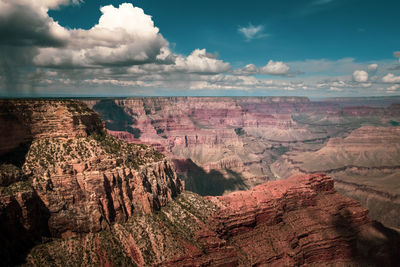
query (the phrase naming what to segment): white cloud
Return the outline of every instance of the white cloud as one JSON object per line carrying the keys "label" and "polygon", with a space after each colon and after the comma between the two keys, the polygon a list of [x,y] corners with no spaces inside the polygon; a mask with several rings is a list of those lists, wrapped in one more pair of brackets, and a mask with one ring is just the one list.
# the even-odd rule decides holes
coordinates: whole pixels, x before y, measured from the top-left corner
{"label": "white cloud", "polygon": [[279,61],[275,62],[273,60],[269,60],[268,64],[260,69],[260,73],[264,74],[277,75],[284,75],[288,73],[290,69],[285,63]]}
{"label": "white cloud", "polygon": [[375,63],[368,65],[367,69],[368,67],[368,72],[373,72],[373,73],[377,71],[378,67],[378,64]]}
{"label": "white cloud", "polygon": [[259,68],[253,64],[249,64],[244,67],[240,69],[237,69],[233,71],[233,74],[238,75],[251,75],[255,74],[259,72]]}
{"label": "white cloud", "polygon": [[112,79],[98,79],[94,78],[96,79],[88,79],[83,82],[91,84],[97,84],[101,85],[108,84],[120,86],[143,86],[146,84],[142,81],[128,81]]}
{"label": "white cloud", "polygon": [[177,70],[187,71],[193,73],[218,73],[225,72],[230,70],[230,64],[226,63],[221,60],[216,59],[216,57],[210,54],[206,53],[206,49],[195,49],[189,56],[185,58],[180,56],[176,58],[175,62]]}
{"label": "white cloud", "polygon": [[177,72],[196,73],[218,73],[230,70],[230,64],[217,59],[214,55],[207,53],[205,49],[196,49],[187,57],[171,53],[168,42],[162,36],[149,15],[145,14],[143,10],[126,3],[116,8],[110,5],[101,8],[102,15],[97,25],[88,30],[77,29],[69,31],[70,36],[68,44],[64,47],[57,47],[41,48],[39,54],[34,59],[35,66],[48,67],[83,67],[87,68],[100,67],[128,67],[127,73],[144,75],[150,72],[165,73]]}
{"label": "white cloud", "polygon": [[386,75],[382,78],[382,80],[383,82],[388,83],[400,83],[400,76],[395,76],[394,74],[390,73]]}
{"label": "white cloud", "polygon": [[168,42],[162,36],[149,15],[146,15],[142,9],[133,6],[132,4],[125,3],[116,8],[111,5],[100,8],[102,15],[99,20],[99,23],[89,30],[75,29],[77,30],[69,30],[70,35],[68,44],[64,47],[58,48],[41,48],[39,54],[34,58],[34,62],[37,66],[54,67],[68,67],[73,66],[88,67],[92,67],[108,65],[121,65],[119,66],[140,64],[157,61],[162,51],[167,51]]}
{"label": "white cloud", "polygon": [[[108,93],[114,88],[116,94],[147,93],[151,92],[155,94],[163,90],[179,94],[187,89],[206,90],[240,90],[257,94],[268,94],[271,90],[278,94],[285,94],[285,90],[294,91],[288,94],[300,94],[335,93],[331,91],[341,91],[345,94],[353,94],[361,92],[376,93],[378,75],[374,75],[378,67],[383,70],[393,65],[393,61],[356,62],[352,57],[333,61],[324,59],[293,62],[270,61],[264,66],[259,67],[250,63],[240,69],[232,70],[230,64],[209,53],[204,49],[195,49],[188,55],[181,55],[171,52],[169,44],[161,34],[150,16],[141,9],[130,4],[123,4],[117,7],[107,6],[100,9],[102,13],[97,24],[90,29],[67,29],[61,26],[48,15],[48,10],[72,3],[79,4],[79,0],[0,0],[0,61],[0,86],[7,83],[24,89],[35,84],[53,93],[55,88],[76,94],[104,92]],[[266,36],[263,25],[251,26],[237,29],[248,41]],[[34,67],[21,70],[19,82],[12,82],[19,74],[12,69],[3,68],[17,63],[21,66]],[[383,82],[399,83],[399,77],[391,73],[382,78]],[[266,79],[255,77],[254,74],[282,75],[286,77],[278,79]],[[300,80],[294,77],[300,71],[310,74]],[[398,92],[398,84],[387,88],[387,92]],[[357,72],[353,81],[348,74],[361,69],[369,70]],[[400,51],[393,54],[400,59]]]}
{"label": "white cloud", "polygon": [[387,91],[391,92],[395,91],[400,88],[400,85],[398,84],[396,84],[387,88]]}
{"label": "white cloud", "polygon": [[251,25],[253,24],[248,24],[250,25],[246,27],[239,27],[238,29],[239,33],[240,33],[245,37],[246,41],[250,41],[254,39],[258,39],[262,38],[267,37],[267,34],[263,33],[264,29],[264,26],[260,25],[256,26]]}
{"label": "white cloud", "polygon": [[368,73],[365,71],[361,70],[357,70],[353,72],[353,80],[357,82],[363,83],[368,81]]}
{"label": "white cloud", "polygon": [[262,67],[258,67],[253,64],[249,64],[244,67],[240,69],[237,69],[232,72],[235,75],[251,75],[258,74],[279,75],[288,75],[289,73],[290,67],[285,64],[284,62],[269,60],[267,64],[268,65],[266,65]]}

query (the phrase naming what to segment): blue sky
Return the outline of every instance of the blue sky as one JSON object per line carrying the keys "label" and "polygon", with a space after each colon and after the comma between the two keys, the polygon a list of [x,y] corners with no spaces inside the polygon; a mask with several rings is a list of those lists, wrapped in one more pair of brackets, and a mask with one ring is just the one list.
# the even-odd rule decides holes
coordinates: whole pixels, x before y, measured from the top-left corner
{"label": "blue sky", "polygon": [[[277,60],[290,61],[309,59],[339,59],[349,57],[353,57],[360,61],[387,59],[393,58],[393,52],[400,49],[400,21],[399,17],[400,1],[343,0],[320,1],[306,0],[292,0],[272,1],[260,0],[238,1],[205,0],[201,1],[174,0],[164,1],[156,0],[120,1],[100,1],[92,0],[79,6],[70,6],[50,13],[61,25],[72,28],[83,28],[88,29],[97,23],[101,14],[98,7],[112,3],[115,7],[124,2],[129,2],[144,9],[145,13],[152,16],[156,26],[168,41],[175,44],[175,48],[178,53],[189,54],[194,48],[205,48],[210,51],[217,51],[224,60],[231,62],[251,62],[264,65],[266,59],[273,57]],[[238,33],[238,27],[246,27],[250,25],[262,25],[268,37],[245,42],[243,36]]]}
{"label": "blue sky", "polygon": [[58,95],[62,96],[97,95],[101,96],[140,95],[303,95],[312,97],[347,96],[397,95],[400,90],[400,21],[398,17],[400,1],[390,0],[377,1],[363,0],[293,0],[271,1],[252,0],[244,1],[194,1],[180,0],[162,1],[158,0],[114,1],[46,0],[36,4],[26,0],[0,0],[0,31],[2,51],[0,55],[0,96]]}

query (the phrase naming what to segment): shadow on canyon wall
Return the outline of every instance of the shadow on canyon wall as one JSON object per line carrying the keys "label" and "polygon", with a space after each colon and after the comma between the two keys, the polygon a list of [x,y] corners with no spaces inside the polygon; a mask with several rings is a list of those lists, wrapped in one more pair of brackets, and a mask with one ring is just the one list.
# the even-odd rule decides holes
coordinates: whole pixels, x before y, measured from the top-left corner
{"label": "shadow on canyon wall", "polygon": [[127,114],[122,107],[116,104],[114,100],[110,99],[101,100],[93,106],[93,110],[95,110],[106,123],[106,128],[113,131],[126,131],[134,135],[135,138],[140,138],[141,133],[140,129],[131,127],[129,126],[134,125],[138,122],[133,117],[133,115]]}
{"label": "shadow on canyon wall", "polygon": [[360,226],[355,225],[352,213],[348,209],[344,208],[342,209],[338,209],[336,213],[332,217],[335,229],[340,236],[350,238],[349,242],[351,245],[351,258],[363,262],[364,266],[399,266],[400,258],[400,235],[397,231],[384,227],[381,223],[374,221],[373,224],[374,227],[365,228],[360,231]]}
{"label": "shadow on canyon wall", "polygon": [[1,261],[0,266],[13,266],[23,264],[25,263],[27,255],[34,246],[46,241],[50,239],[50,232],[48,226],[48,220],[50,216],[50,212],[45,206],[34,190],[23,195],[22,197],[23,207],[21,204],[14,196],[10,197],[8,205],[0,208],[0,245],[1,243],[0,255]]}
{"label": "shadow on canyon wall", "polygon": [[223,195],[226,191],[243,190],[249,189],[248,187],[244,182],[243,178],[237,173],[231,170],[226,170],[228,177],[224,176],[224,174],[216,170],[212,170],[209,172],[207,172],[202,168],[195,163],[190,159],[181,160],[173,159],[174,163],[177,169],[177,171],[181,179],[185,180],[185,190],[191,191],[203,196],[218,196]]}
{"label": "shadow on canyon wall", "polygon": [[21,168],[25,162],[26,155],[28,152],[31,145],[32,141],[22,142],[18,147],[7,153],[0,155],[0,164],[11,164],[19,168]]}

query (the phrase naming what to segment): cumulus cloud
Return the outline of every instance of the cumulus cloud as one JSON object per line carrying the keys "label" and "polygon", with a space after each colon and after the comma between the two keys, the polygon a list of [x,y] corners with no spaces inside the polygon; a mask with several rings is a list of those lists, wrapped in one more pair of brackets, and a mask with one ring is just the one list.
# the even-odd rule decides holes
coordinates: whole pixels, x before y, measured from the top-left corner
{"label": "cumulus cloud", "polygon": [[[188,56],[171,53],[168,42],[161,34],[150,16],[144,13],[142,9],[127,3],[122,4],[117,7],[110,5],[100,8],[101,15],[97,24],[88,30],[80,29],[67,29],[61,26],[46,13],[51,9],[58,9],[61,5],[80,4],[82,0],[0,0],[0,87],[7,88],[10,93],[16,90],[20,90],[27,85],[32,88],[36,85],[46,86],[69,85],[82,83],[96,86],[108,85],[117,86],[146,86],[150,84],[155,85],[170,79],[186,80],[195,79],[195,75],[211,75],[226,72],[232,70],[230,64],[219,59],[214,55],[209,53],[204,49],[196,49]],[[41,72],[42,67],[51,70]]]}
{"label": "cumulus cloud", "polygon": [[284,63],[280,61],[276,61],[270,60],[266,63],[268,64],[262,67],[258,67],[253,64],[249,64],[244,67],[240,69],[233,70],[233,74],[238,75],[249,75],[258,74],[279,75],[288,75],[291,68]]}
{"label": "cumulus cloud", "polygon": [[185,57],[180,56],[176,58],[175,62],[176,66],[176,69],[193,73],[218,73],[225,72],[230,70],[230,64],[217,59],[216,60],[216,56],[207,53],[205,49],[195,49],[189,56]]}
{"label": "cumulus cloud", "polygon": [[0,1],[0,45],[25,46],[38,46],[42,47],[49,46],[62,46],[66,41],[68,37],[68,32],[51,18],[47,14],[47,9],[44,7],[39,7],[25,6],[17,3],[23,1]]}
{"label": "cumulus cloud", "polygon": [[242,34],[245,37],[246,41],[250,41],[254,39],[258,39],[262,38],[267,37],[267,34],[264,33],[264,27],[263,25],[253,26],[252,24],[248,24],[250,25],[246,27],[240,27],[238,28],[238,32]]}
{"label": "cumulus cloud", "polygon": [[[123,3],[117,9],[111,5],[102,7],[101,10],[102,14],[97,25],[88,30],[77,29],[68,31],[70,35],[68,44],[64,47],[58,48],[53,47],[49,48],[41,48],[38,55],[34,58],[34,62],[37,66],[48,67],[69,67],[73,66],[86,67],[92,67],[108,65],[125,66],[129,65],[142,64],[151,62],[162,61],[159,55],[163,52],[167,51],[168,43],[162,36],[149,15],[146,15],[142,9],[135,7],[131,4]],[[168,55],[164,55],[164,60],[168,58]]]}
{"label": "cumulus cloud", "polygon": [[[32,65],[32,59],[38,52],[38,47],[60,47],[65,45],[69,36],[68,32],[56,22],[48,16],[47,12],[49,8],[56,8],[63,4],[68,4],[70,0],[44,0],[40,1],[20,0],[0,0],[0,76],[4,77],[1,82],[2,86],[8,91],[12,92],[21,86],[20,76],[25,75],[21,72],[21,68]],[[29,83],[28,76],[23,83]]]}
{"label": "cumulus cloud", "polygon": [[395,76],[394,74],[390,73],[386,75],[382,78],[382,81],[385,83],[400,83],[400,76]]}
{"label": "cumulus cloud", "polygon": [[361,70],[357,70],[353,72],[353,80],[357,82],[364,83],[368,81],[368,73],[365,71]]}
{"label": "cumulus cloud", "polygon": [[286,64],[280,61],[278,61],[274,62],[273,60],[269,60],[268,64],[260,69],[260,73],[264,74],[277,75],[284,75],[288,73],[290,69]]}
{"label": "cumulus cloud", "polygon": [[[180,94],[188,89],[218,92],[229,90],[259,94],[268,94],[272,92],[278,95],[295,90],[295,94],[311,94],[315,92],[334,93],[340,91],[344,94],[365,91],[367,87],[372,91],[376,88],[378,76],[373,76],[379,66],[382,70],[386,69],[387,63],[383,61],[359,63],[350,58],[333,61],[323,60],[308,60],[297,62],[286,62],[269,60],[265,66],[257,66],[249,63],[242,68],[233,70],[230,64],[203,49],[195,49],[188,55],[181,55],[171,51],[168,41],[164,38],[150,16],[141,9],[130,4],[123,4],[116,7],[110,5],[101,8],[101,15],[96,25],[89,29],[67,29],[61,26],[48,15],[48,10],[58,8],[62,5],[79,4],[80,0],[0,0],[0,86],[14,90],[26,90],[39,86],[41,91],[56,94],[55,89],[72,95],[77,94],[109,93],[127,95],[136,93],[147,94],[155,94],[164,90],[170,94]],[[248,41],[266,36],[262,25],[256,26],[250,25],[237,29]],[[312,74],[299,80],[294,79],[298,72],[290,70],[294,68]],[[383,82],[397,83],[398,77],[393,74],[389,74],[382,78]],[[285,79],[270,79],[258,78],[257,74],[285,76]],[[395,85],[387,88],[387,92],[396,92],[399,86]],[[346,74],[358,70],[353,80]],[[400,53],[395,52],[395,56],[400,57]]]}

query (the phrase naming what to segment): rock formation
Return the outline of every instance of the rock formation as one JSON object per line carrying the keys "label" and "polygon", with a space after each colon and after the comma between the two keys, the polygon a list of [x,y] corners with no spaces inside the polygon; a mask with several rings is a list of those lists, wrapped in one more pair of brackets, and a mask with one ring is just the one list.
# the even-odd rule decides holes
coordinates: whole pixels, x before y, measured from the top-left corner
{"label": "rock formation", "polygon": [[[83,101],[98,112],[105,121],[109,133],[123,140],[133,143],[141,142],[152,145],[174,159],[181,162],[180,166],[187,170],[191,170],[190,166],[182,166],[187,159],[191,159],[191,164],[203,169],[210,179],[218,179],[223,176],[226,184],[220,183],[221,187],[217,191],[222,193],[250,187],[274,178],[271,174],[268,166],[273,160],[284,152],[289,144],[309,140],[326,140],[328,133],[313,131],[296,123],[292,118],[292,113],[308,109],[309,105],[314,105],[306,98],[287,97],[263,98],[247,98],[179,97],[161,98],[147,98],[88,100]],[[182,178],[186,180],[187,189],[206,195],[213,193],[199,190],[202,186],[202,182],[196,173],[191,172],[183,174]],[[241,179],[232,188],[230,180]]]}
{"label": "rock formation", "polygon": [[14,229],[12,234],[33,242],[42,236],[62,237],[80,235],[84,233],[97,232],[109,228],[115,222],[123,222],[136,213],[150,213],[164,206],[181,192],[183,185],[176,176],[173,166],[163,155],[148,146],[125,143],[105,133],[103,123],[97,114],[90,110],[84,104],[74,101],[29,100],[1,101],[2,112],[0,118],[14,129],[19,129],[15,136],[8,133],[6,127],[2,124],[0,175],[1,189],[0,199],[1,241],[8,245],[7,249],[2,251],[3,258],[11,260],[18,247],[18,243],[10,242],[8,229]]}
{"label": "rock formation", "polygon": [[60,266],[67,262],[74,265],[98,266],[246,266],[396,266],[399,260],[400,250],[400,235],[369,219],[367,210],[361,207],[359,203],[335,192],[332,178],[325,175],[316,174],[293,177],[287,180],[269,182],[256,187],[251,190],[235,192],[224,196],[203,198],[193,193],[184,192],[158,212],[146,216],[140,215],[131,217],[126,223],[116,223],[111,229],[95,234],[89,234],[78,239],[74,238],[53,241],[35,247],[27,257],[28,264],[39,265],[46,259]]}
{"label": "rock formation", "polygon": [[310,101],[306,98],[252,97],[225,98],[197,97],[160,98],[109,99],[85,101],[97,111],[106,121],[107,128],[112,135],[132,143],[144,142],[152,145],[173,159],[180,177],[185,180],[186,189],[205,195],[222,195],[232,191],[248,189],[265,181],[286,178],[295,173],[327,172],[337,180],[337,189],[360,202],[371,211],[372,217],[390,226],[400,228],[400,209],[398,201],[399,187],[397,167],[400,158],[398,130],[400,123],[400,107],[398,98],[360,98],[328,99],[324,101]]}
{"label": "rock formation", "polygon": [[332,138],[321,150],[304,152],[294,151],[283,156],[271,166],[272,171],[280,178],[286,178],[296,173],[310,173],[321,172],[328,173],[335,178],[336,189],[353,198],[359,201],[370,210],[372,218],[379,220],[389,226],[393,227],[400,228],[400,189],[399,185],[400,167],[400,127],[381,127],[365,126],[351,132],[346,138]]}
{"label": "rock formation", "polygon": [[[6,126],[1,128],[2,140],[0,150],[0,241],[3,245],[0,253],[3,265],[56,266],[256,266],[337,265],[358,266],[368,264],[374,266],[395,266],[399,263],[400,234],[368,218],[368,211],[358,203],[336,192],[332,178],[323,174],[311,174],[295,176],[285,180],[265,183],[248,190],[215,197],[205,197],[183,190],[183,184],[177,176],[170,160],[149,146],[138,144],[129,144],[107,134],[98,115],[79,102],[63,100],[2,100],[0,119],[17,131],[15,136],[8,133]],[[201,170],[199,176],[212,173],[213,168],[231,168],[241,161],[231,157],[209,163],[209,173],[188,159],[173,159],[181,173]],[[237,174],[227,170],[233,176],[232,189],[239,184],[246,186]],[[197,142],[195,138],[182,138],[179,142],[189,147]],[[201,142],[219,148],[222,143],[217,140],[213,143],[205,136]],[[222,138],[233,139],[226,129],[216,131]],[[233,129],[237,137],[242,135],[242,130]]]}

